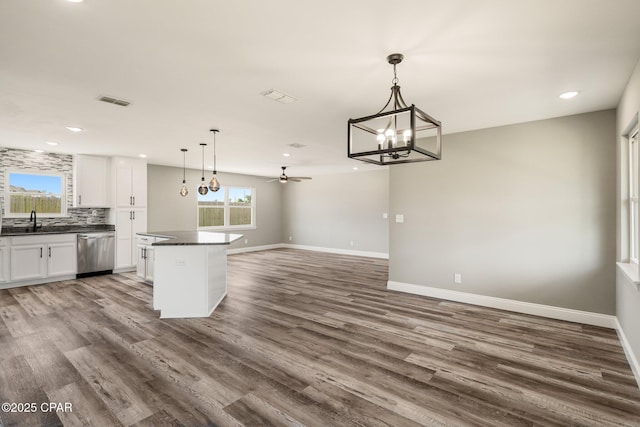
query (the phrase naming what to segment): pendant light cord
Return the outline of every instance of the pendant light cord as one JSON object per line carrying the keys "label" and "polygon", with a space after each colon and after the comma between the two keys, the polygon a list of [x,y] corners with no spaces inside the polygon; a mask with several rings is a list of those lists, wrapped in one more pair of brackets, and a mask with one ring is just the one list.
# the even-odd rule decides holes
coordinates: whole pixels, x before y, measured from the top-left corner
{"label": "pendant light cord", "polygon": [[214,157],[213,173],[216,174],[216,133],[215,131],[213,132],[214,136]]}
{"label": "pendant light cord", "polygon": [[204,181],[204,148],[206,144],[201,144],[202,148],[202,181]]}

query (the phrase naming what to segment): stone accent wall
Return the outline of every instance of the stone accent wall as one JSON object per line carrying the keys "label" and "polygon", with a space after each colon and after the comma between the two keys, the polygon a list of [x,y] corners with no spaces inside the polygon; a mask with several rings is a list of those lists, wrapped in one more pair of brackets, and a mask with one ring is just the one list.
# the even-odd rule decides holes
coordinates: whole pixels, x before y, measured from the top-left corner
{"label": "stone accent wall", "polygon": [[66,189],[67,217],[53,218],[42,218],[40,222],[47,226],[106,224],[108,216],[108,209],[84,208],[73,208],[73,155],[54,153],[38,153],[34,151],[0,147],[0,204],[3,210],[3,226],[12,227],[29,226],[29,218],[6,218],[4,208],[6,169],[19,169],[56,172],[66,174]]}

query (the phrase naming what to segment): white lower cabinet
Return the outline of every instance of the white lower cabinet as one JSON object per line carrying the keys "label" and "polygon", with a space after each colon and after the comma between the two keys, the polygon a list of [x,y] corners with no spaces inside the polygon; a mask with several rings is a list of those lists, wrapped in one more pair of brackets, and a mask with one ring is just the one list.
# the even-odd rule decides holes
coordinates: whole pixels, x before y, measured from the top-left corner
{"label": "white lower cabinet", "polygon": [[76,265],[76,234],[57,234],[55,235],[19,236],[11,238],[10,251],[10,278],[11,282],[24,281],[31,281],[41,279],[75,275],[77,270]]}
{"label": "white lower cabinet", "polygon": [[149,283],[153,283],[154,277],[154,271],[155,249],[151,244],[165,240],[167,238],[158,237],[154,237],[142,235],[137,235],[137,249],[138,255],[137,272],[137,276]]}
{"label": "white lower cabinet", "polygon": [[125,269],[137,266],[138,259],[136,233],[146,232],[147,214],[146,208],[138,209],[129,208],[125,209],[118,209],[116,213],[116,269]]}
{"label": "white lower cabinet", "polygon": [[0,283],[7,283],[10,279],[10,263],[9,238],[0,238]]}

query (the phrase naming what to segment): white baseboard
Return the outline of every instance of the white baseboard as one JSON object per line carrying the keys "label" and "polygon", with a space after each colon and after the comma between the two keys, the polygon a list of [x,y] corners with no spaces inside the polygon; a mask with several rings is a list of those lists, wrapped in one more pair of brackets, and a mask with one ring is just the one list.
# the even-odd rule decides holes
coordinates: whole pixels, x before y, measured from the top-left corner
{"label": "white baseboard", "polygon": [[632,371],[636,380],[636,384],[640,384],[640,364],[634,353],[618,319],[616,318],[615,322],[616,326],[616,330],[619,338]]}
{"label": "white baseboard", "polygon": [[392,281],[388,281],[387,288],[391,290],[465,303],[511,311],[519,313],[534,315],[555,319],[568,321],[609,328],[616,329],[617,320],[615,316],[558,307],[488,296],[474,294],[450,290]]}
{"label": "white baseboard", "polygon": [[251,252],[260,251],[283,248],[285,246],[282,244],[270,244],[272,245],[253,246],[249,247],[235,248],[226,250],[228,255]]}
{"label": "white baseboard", "polygon": [[285,248],[306,250],[339,254],[375,258],[388,259],[388,253],[384,253],[368,251],[362,251],[313,246],[293,244],[280,243],[276,244],[228,249],[226,254],[236,254],[259,251]]}
{"label": "white baseboard", "polygon": [[375,258],[388,259],[388,253],[375,252],[369,251],[361,251],[344,249],[332,248],[320,247],[304,245],[292,244],[283,244],[282,247],[294,249],[298,249],[331,253],[347,255],[366,257]]}

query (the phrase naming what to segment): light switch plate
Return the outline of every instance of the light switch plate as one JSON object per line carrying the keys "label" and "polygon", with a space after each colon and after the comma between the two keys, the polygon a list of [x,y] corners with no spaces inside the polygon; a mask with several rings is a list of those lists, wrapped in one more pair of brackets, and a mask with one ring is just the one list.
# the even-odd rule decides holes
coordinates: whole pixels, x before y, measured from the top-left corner
{"label": "light switch plate", "polygon": [[404,221],[404,215],[402,214],[396,214],[395,219],[396,223],[403,223]]}

